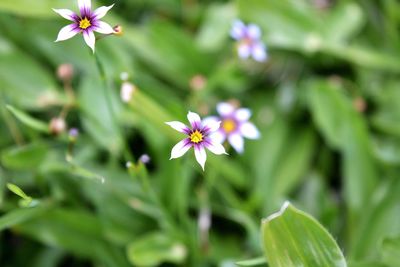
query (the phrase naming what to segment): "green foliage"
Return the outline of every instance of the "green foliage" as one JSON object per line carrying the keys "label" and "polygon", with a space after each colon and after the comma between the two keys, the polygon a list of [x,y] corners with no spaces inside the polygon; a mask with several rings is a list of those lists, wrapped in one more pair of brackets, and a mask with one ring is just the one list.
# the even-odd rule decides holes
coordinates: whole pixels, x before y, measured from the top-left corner
{"label": "green foliage", "polygon": [[[78,9],[76,1],[58,0],[0,0],[0,196],[0,266],[54,267],[59,266],[244,266],[345,266],[344,256],[349,267],[398,267],[400,224],[400,78],[400,33],[400,5],[398,1],[230,0],[209,1],[141,0],[119,0],[103,20],[123,27],[124,35],[98,39],[94,57],[79,34],[71,40],[54,43],[59,30],[69,23],[50,8]],[[181,159],[169,160],[171,149],[183,136],[166,125],[165,121],[184,120],[189,109],[203,116],[216,115],[216,103],[229,100],[252,110],[251,120],[261,132],[260,140],[246,140],[244,154],[238,154],[226,143],[229,156],[208,155],[205,172],[197,165],[192,150]],[[263,63],[240,59],[229,33],[234,18],[259,25],[268,51],[268,61]],[[119,96],[121,85],[126,82],[136,85],[131,101],[125,104]],[[68,63],[73,69],[71,79],[61,76],[59,66]],[[264,221],[260,231],[260,219],[275,213],[287,200],[300,209],[290,206]],[[64,119],[66,127],[55,131],[50,126],[52,118]],[[113,1],[94,0],[92,6],[112,5]],[[151,163],[138,162],[142,154],[150,155]],[[77,138],[67,135],[71,128],[80,129]],[[128,74],[127,81],[120,79],[123,72]]]}
{"label": "green foliage", "polygon": [[263,220],[262,225],[262,235],[264,247],[268,261],[271,266],[288,266],[286,267],[303,266],[307,267],[316,266],[329,266],[346,267],[347,265],[343,255],[340,249],[332,237],[315,219],[304,213],[296,209],[287,202],[280,211]]}

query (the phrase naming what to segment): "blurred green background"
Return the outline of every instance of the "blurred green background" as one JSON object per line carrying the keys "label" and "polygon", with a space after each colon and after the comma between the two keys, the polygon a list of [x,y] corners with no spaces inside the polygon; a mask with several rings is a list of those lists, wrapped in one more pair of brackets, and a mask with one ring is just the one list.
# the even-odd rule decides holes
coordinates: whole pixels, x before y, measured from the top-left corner
{"label": "blurred green background", "polygon": [[[124,35],[104,38],[96,43],[96,54],[104,64],[105,76],[98,71],[95,59],[80,36],[64,42],[54,43],[59,30],[69,23],[50,9],[65,8],[77,11],[76,0],[0,0],[0,168],[0,266],[50,267],[55,266],[211,266],[232,267],[236,261],[262,256],[260,220],[278,210],[287,199],[320,221],[337,241],[350,265],[356,267],[399,267],[400,243],[400,3],[395,0],[286,0],[282,1],[262,0],[213,1],[187,0],[125,0],[92,2],[95,7],[116,4],[103,21],[123,27]],[[188,109],[203,116],[215,114],[215,105],[222,101],[233,101],[253,110],[252,121],[263,133],[260,140],[246,142],[244,155],[239,155],[229,148],[229,157],[209,154],[204,174],[191,153],[178,160],[169,161],[171,147],[183,137],[165,125],[164,121],[177,120],[185,122]],[[232,22],[236,18],[259,25],[263,33],[262,39],[268,47],[269,60],[265,63],[237,59],[234,41],[228,37]],[[52,135],[48,126],[51,120],[64,115],[67,129],[78,128],[81,132],[75,143],[71,141],[66,130]],[[129,82],[137,87],[129,104],[123,103],[119,96],[122,83],[120,74],[129,73]],[[74,72],[71,84],[63,82],[57,73],[61,64],[71,64]],[[199,227],[199,217],[211,219],[211,228]],[[136,162],[143,153],[152,157],[148,165]],[[26,195],[15,188],[7,189],[6,183],[17,185]],[[134,166],[126,170],[127,158]]]}

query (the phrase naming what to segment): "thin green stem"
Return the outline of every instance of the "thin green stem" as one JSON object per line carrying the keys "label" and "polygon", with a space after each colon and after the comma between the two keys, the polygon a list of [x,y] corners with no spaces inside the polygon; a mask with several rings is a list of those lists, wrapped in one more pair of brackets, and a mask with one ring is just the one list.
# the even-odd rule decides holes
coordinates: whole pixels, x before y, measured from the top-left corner
{"label": "thin green stem", "polygon": [[94,54],[96,65],[97,66],[103,85],[103,90],[105,91],[105,95],[106,101],[111,118],[113,123],[112,128],[113,126],[116,130],[120,138],[121,144],[122,142],[123,152],[126,161],[134,161],[134,157],[130,151],[125,139],[125,137],[118,123],[118,120],[113,107],[112,101],[112,97],[111,93],[109,89],[109,85],[107,81],[107,78],[104,66],[101,61],[97,53]]}

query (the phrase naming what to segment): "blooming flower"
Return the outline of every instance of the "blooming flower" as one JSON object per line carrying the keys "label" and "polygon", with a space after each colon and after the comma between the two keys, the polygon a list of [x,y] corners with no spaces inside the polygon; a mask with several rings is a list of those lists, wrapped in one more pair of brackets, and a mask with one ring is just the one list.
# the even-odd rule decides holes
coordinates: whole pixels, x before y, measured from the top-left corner
{"label": "blooming flower", "polygon": [[232,146],[238,153],[242,153],[244,150],[244,141],[243,137],[250,139],[257,139],[261,136],[258,130],[252,123],[248,121],[251,116],[251,111],[246,108],[242,108],[236,109],[233,105],[224,102],[217,105],[217,111],[220,116],[212,116],[205,119],[205,123],[211,123],[221,121],[221,127],[212,136],[213,140],[217,142],[222,143],[227,139]]}
{"label": "blooming flower", "polygon": [[246,26],[242,21],[237,20],[233,23],[230,34],[232,38],[238,41],[238,54],[240,58],[245,59],[252,57],[257,61],[262,62],[267,60],[267,54],[265,46],[260,39],[261,37],[261,32],[260,27],[254,24],[250,24]]}
{"label": "blooming flower", "polygon": [[73,37],[78,33],[82,33],[86,43],[94,52],[95,48],[95,44],[96,38],[93,31],[103,34],[110,34],[114,33],[113,28],[108,24],[99,20],[104,17],[107,13],[113,6],[104,6],[100,7],[93,11],[91,9],[91,0],[78,0],[78,4],[80,11],[80,15],[79,15],[68,9],[52,9],[64,18],[73,22],[73,23],[66,26],[61,29],[58,35],[56,42],[63,41],[69,39]]}
{"label": "blooming flower", "polygon": [[182,123],[177,121],[167,122],[165,123],[167,124],[176,130],[187,135],[187,137],[174,146],[171,152],[171,159],[178,158],[182,156],[192,147],[194,148],[194,151],[197,162],[200,164],[203,170],[205,165],[206,159],[206,153],[205,148],[206,148],[213,153],[219,155],[223,154],[227,154],[224,148],[220,143],[215,141],[210,135],[215,132],[219,129],[221,122],[217,121],[213,121],[209,123],[202,122],[199,115],[193,112],[189,111],[187,117],[190,123],[191,127],[189,127]]}

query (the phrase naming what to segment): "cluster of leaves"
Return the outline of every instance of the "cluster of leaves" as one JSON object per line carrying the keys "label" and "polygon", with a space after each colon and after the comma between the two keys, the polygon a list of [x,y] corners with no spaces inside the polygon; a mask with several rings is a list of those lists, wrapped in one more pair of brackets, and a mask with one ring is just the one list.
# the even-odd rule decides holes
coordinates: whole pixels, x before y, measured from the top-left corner
{"label": "cluster of leaves", "polygon": [[[261,256],[265,247],[267,259],[247,261],[241,265],[280,266],[346,266],[340,250],[351,267],[399,267],[400,243],[400,130],[397,123],[400,118],[400,63],[397,59],[400,55],[400,5],[396,0],[373,1],[250,0],[224,1],[120,0],[108,17],[109,21],[124,26],[124,37],[103,39],[97,44],[96,52],[105,64],[105,78],[99,72],[93,57],[80,38],[54,44],[56,34],[65,23],[50,8],[74,8],[68,0],[1,0],[0,5],[0,132],[0,266],[6,266],[137,266],[157,266],[167,263],[178,266],[233,266],[237,260]],[[216,103],[229,97],[254,110],[253,120],[262,133],[262,139],[246,143],[245,154],[226,157],[210,157],[204,174],[191,157],[169,162],[170,148],[180,137],[163,122],[183,119],[189,109],[205,115],[212,114]],[[269,48],[269,61],[265,64],[237,60],[228,32],[235,17],[258,24],[263,29],[263,39]],[[46,125],[67,106],[69,111],[66,120],[69,127],[79,128],[81,132],[71,152],[71,140],[64,134],[53,136]],[[65,62],[74,65],[73,96],[66,92],[55,74],[57,67]],[[137,88],[129,105],[123,104],[118,98],[121,72],[127,72]],[[260,219],[277,211],[287,199],[318,219],[334,238],[330,237],[314,219],[290,206],[265,221],[260,232]],[[127,150],[137,157],[145,153],[151,156],[150,166],[134,162],[128,173],[125,164]],[[210,229],[199,228],[198,217],[210,214],[213,223]],[[193,77],[202,77],[204,84],[199,88],[193,85]],[[110,5],[110,1],[103,0],[92,5]],[[103,78],[108,82],[108,90],[103,90]]]}

